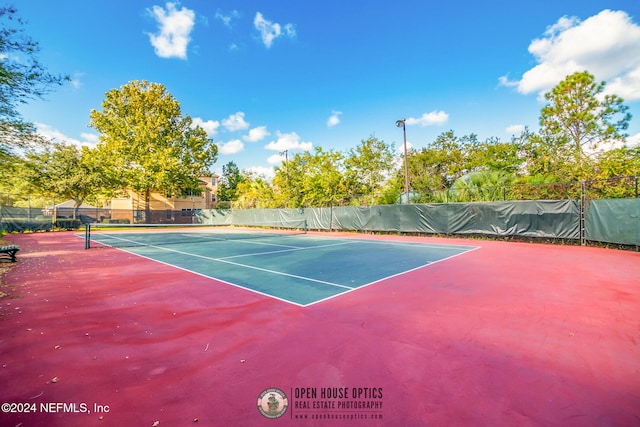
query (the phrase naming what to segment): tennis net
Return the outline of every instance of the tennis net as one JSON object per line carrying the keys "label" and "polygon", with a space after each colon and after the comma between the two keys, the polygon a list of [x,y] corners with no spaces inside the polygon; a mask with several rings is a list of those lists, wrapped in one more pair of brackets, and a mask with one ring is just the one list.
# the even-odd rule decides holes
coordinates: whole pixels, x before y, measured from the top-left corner
{"label": "tennis net", "polygon": [[214,241],[228,241],[246,239],[283,237],[293,235],[306,234],[308,229],[306,219],[294,220],[245,224],[224,224],[220,225],[204,224],[119,224],[97,223],[86,224],[85,231],[85,249],[102,247],[165,246],[175,244],[196,244]]}

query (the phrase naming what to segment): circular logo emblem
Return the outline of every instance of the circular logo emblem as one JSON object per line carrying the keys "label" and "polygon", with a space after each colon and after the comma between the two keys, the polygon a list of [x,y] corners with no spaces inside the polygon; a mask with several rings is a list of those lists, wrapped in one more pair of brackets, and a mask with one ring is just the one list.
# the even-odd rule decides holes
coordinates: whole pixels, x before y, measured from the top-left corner
{"label": "circular logo emblem", "polygon": [[277,388],[270,388],[263,391],[258,398],[257,405],[258,409],[263,416],[269,418],[279,418],[285,413],[288,407],[288,400],[286,394],[281,390]]}

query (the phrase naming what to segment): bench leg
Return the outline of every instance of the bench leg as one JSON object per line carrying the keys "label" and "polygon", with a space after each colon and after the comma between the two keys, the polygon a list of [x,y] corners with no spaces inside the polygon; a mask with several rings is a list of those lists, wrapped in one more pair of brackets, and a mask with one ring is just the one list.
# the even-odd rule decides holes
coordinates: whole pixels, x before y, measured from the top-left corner
{"label": "bench leg", "polygon": [[17,262],[17,256],[16,258],[17,251],[7,251],[0,253],[0,258],[8,258],[12,261],[10,262]]}

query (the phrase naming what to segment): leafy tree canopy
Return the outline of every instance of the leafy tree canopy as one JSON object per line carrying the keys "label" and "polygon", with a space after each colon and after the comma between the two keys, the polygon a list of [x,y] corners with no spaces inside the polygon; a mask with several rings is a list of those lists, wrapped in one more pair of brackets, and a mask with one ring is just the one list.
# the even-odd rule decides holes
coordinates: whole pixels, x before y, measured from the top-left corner
{"label": "leafy tree canopy", "polygon": [[366,195],[378,193],[397,165],[396,164],[393,145],[389,145],[371,135],[368,139],[362,140],[360,144],[353,149],[349,150],[348,155],[344,161],[346,168],[346,178],[352,194],[357,194]]}
{"label": "leafy tree canopy", "polygon": [[22,176],[30,191],[39,194],[44,194],[74,200],[76,208],[80,206],[87,198],[100,192],[105,183],[102,171],[91,149],[87,147],[78,148],[74,145],[58,143],[47,147],[41,151],[32,151],[28,153],[21,169]]}
{"label": "leafy tree canopy", "polygon": [[584,155],[586,149],[593,150],[597,148],[602,144],[608,142],[624,141],[627,136],[623,131],[627,130],[631,117],[627,107],[623,103],[623,99],[616,95],[610,94],[603,96],[605,82],[597,83],[593,75],[586,71],[569,75],[544,96],[549,103],[542,109],[540,119],[540,136],[548,143],[555,144],[557,148],[568,148],[578,160]]}
{"label": "leafy tree canopy", "polygon": [[17,9],[13,7],[0,7],[0,156],[7,156],[15,146],[23,146],[34,141],[34,129],[32,124],[25,122],[17,109],[18,106],[34,99],[40,99],[53,90],[54,87],[62,84],[70,77],[55,75],[47,72],[45,68],[38,60],[39,44],[24,33],[24,21],[17,16]]}
{"label": "leafy tree canopy", "polygon": [[346,177],[344,171],[344,155],[333,150],[325,151],[319,146],[312,152],[297,153],[279,168],[276,168],[276,174],[273,181],[279,192],[278,197],[289,207],[322,206],[330,206],[345,200],[349,193]]}
{"label": "leafy tree canopy", "polygon": [[204,174],[209,174],[208,169],[215,162],[217,155],[217,147],[202,128],[194,125],[190,116],[181,114],[179,102],[161,84],[144,81],[133,81],[117,89],[113,89],[107,92],[100,111],[92,109],[90,125],[100,132],[100,142],[97,147],[99,156],[110,181],[117,188],[129,187],[144,196],[148,203],[150,191],[156,191],[174,195],[180,195],[186,190],[198,188],[198,177]]}
{"label": "leafy tree canopy", "polygon": [[222,166],[222,174],[220,178],[220,183],[218,191],[218,198],[222,201],[235,201],[238,197],[238,186],[246,180],[235,162],[232,161]]}

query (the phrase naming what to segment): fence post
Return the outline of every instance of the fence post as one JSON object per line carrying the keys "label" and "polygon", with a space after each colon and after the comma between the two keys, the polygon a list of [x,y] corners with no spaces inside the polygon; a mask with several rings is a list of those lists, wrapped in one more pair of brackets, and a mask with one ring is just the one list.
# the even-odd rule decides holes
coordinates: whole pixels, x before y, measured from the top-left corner
{"label": "fence post", "polygon": [[[639,176],[635,174],[635,197],[638,198],[639,196]],[[637,241],[640,241],[640,224],[636,223],[636,231]],[[636,252],[640,251],[640,245],[636,244],[635,248]]]}
{"label": "fence post", "polygon": [[581,189],[580,212],[580,217],[579,221],[580,221],[579,229],[581,245],[584,246],[586,245],[585,227],[586,219],[586,188],[585,181],[581,181]]}
{"label": "fence post", "polygon": [[85,250],[90,249],[90,223],[86,223],[85,226]]}
{"label": "fence post", "polygon": [[51,222],[52,220],[51,227],[52,231],[55,231],[56,229],[56,213],[55,196],[51,196],[51,203],[52,211],[51,213],[52,217]]}
{"label": "fence post", "polygon": [[[27,227],[31,228],[31,206],[30,195],[28,195],[27,198]],[[29,231],[34,231],[32,230],[31,230]]]}
{"label": "fence post", "polygon": [[331,202],[330,205],[330,210],[329,227],[329,232],[332,232],[333,220],[333,202]]}

